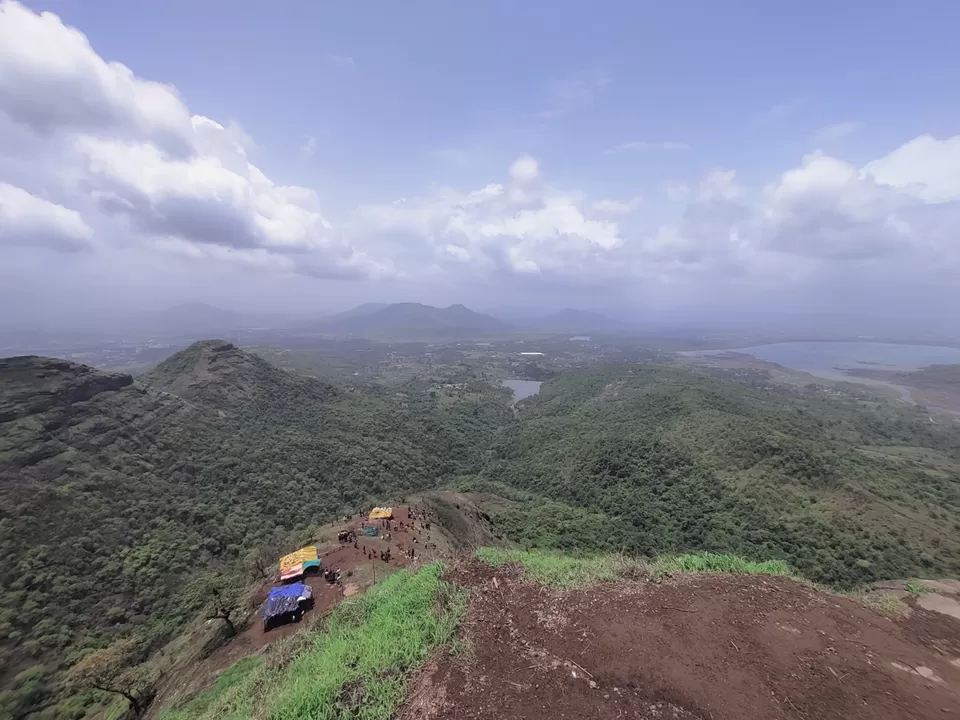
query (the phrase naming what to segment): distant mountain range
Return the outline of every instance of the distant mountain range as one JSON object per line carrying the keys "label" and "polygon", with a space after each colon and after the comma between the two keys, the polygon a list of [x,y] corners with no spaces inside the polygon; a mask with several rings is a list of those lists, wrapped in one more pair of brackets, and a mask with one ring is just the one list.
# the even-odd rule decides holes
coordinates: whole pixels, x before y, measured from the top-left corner
{"label": "distant mountain range", "polygon": [[365,304],[352,310],[312,322],[310,328],[325,333],[374,339],[449,339],[485,336],[511,332],[514,328],[510,325],[491,316],[472,311],[460,303],[441,308],[417,303],[396,303],[387,305]]}
{"label": "distant mountain range", "polygon": [[541,312],[523,317],[513,316],[508,320],[472,310],[461,304],[438,307],[414,302],[388,303],[365,303],[346,311],[297,323],[286,318],[235,312],[201,302],[193,302],[158,311],[131,316],[122,323],[124,327],[158,335],[180,335],[196,337],[222,335],[256,327],[287,328],[333,336],[383,340],[449,340],[496,336],[517,333],[584,333],[612,332],[626,328],[623,324],[599,313],[569,308],[545,315]]}

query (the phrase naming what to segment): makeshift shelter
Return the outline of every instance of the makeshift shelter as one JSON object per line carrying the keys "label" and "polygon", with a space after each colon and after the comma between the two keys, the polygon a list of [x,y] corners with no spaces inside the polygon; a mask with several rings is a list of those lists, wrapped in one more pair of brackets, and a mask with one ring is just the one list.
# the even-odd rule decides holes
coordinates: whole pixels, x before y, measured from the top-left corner
{"label": "makeshift shelter", "polygon": [[321,561],[318,559],[314,560],[307,560],[302,563],[302,572],[305,574],[313,572],[319,572],[321,568]]}
{"label": "makeshift shelter", "polygon": [[317,565],[312,565],[309,567],[318,567],[319,562],[317,550],[316,546],[306,546],[294,552],[280,558],[279,564],[280,570],[280,580],[285,582],[291,580],[299,578],[304,574],[305,568],[305,563],[313,563],[316,561]]}
{"label": "makeshift shelter", "polygon": [[364,525],[362,529],[364,536],[375,537],[379,534],[379,530],[376,526],[368,525]]}
{"label": "makeshift shelter", "polygon": [[299,620],[303,612],[312,607],[313,601],[311,587],[302,583],[296,583],[288,585],[274,587],[269,590],[262,614],[264,631],[285,623]]}
{"label": "makeshift shelter", "polygon": [[393,516],[392,507],[376,507],[370,512],[369,517],[370,520],[391,519]]}
{"label": "makeshift shelter", "polygon": [[304,574],[303,565],[302,563],[281,571],[279,578],[281,582],[287,582],[301,578]]}

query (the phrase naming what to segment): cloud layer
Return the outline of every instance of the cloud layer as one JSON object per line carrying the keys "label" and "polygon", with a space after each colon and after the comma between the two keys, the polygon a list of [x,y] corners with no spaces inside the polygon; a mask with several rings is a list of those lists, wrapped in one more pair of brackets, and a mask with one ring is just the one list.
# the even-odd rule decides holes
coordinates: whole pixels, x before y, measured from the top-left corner
{"label": "cloud layer", "polygon": [[[50,13],[37,14],[13,1],[0,3],[0,131],[23,140],[0,142],[0,243],[8,253],[26,247],[59,254],[65,264],[79,253],[100,253],[107,261],[122,249],[165,254],[212,267],[222,265],[319,278],[389,279],[416,283],[438,277],[481,284],[506,278],[538,279],[555,285],[658,288],[706,297],[721,287],[744,287],[761,293],[831,282],[850,291],[897,276],[916,283],[950,281],[960,259],[956,230],[960,217],[960,138],[917,137],[861,167],[818,151],[761,187],[743,187],[732,169],[719,169],[666,186],[680,212],[663,214],[631,193],[614,199],[554,185],[535,157],[521,153],[502,173],[465,188],[437,187],[411,197],[323,211],[315,191],[271,179],[249,160],[247,139],[238,128],[192,113],[175,88],[143,79],[124,65],[101,58],[82,34]],[[551,89],[551,118],[587,103],[608,81],[606,77],[573,78]],[[608,149],[607,154],[691,151],[688,144],[676,141],[629,141]],[[822,140],[836,140],[860,127],[849,122],[823,130]],[[314,155],[317,142],[309,137],[300,152],[305,158]],[[330,63],[353,68],[351,57],[329,55]]]}

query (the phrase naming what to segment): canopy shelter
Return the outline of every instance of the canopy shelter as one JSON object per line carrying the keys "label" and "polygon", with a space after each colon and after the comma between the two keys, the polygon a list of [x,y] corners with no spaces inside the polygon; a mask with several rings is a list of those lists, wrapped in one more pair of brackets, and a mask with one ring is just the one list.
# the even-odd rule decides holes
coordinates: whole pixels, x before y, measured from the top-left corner
{"label": "canopy shelter", "polygon": [[313,605],[312,590],[309,586],[302,583],[295,583],[287,585],[274,587],[269,590],[262,614],[264,631],[281,624],[299,620],[303,612]]}
{"label": "canopy shelter", "polygon": [[373,525],[364,525],[362,529],[365,536],[375,537],[378,536],[379,532],[378,528]]}
{"label": "canopy shelter", "polygon": [[392,507],[376,507],[369,513],[369,520],[391,519],[393,515]]}
{"label": "canopy shelter", "polygon": [[280,572],[280,580],[284,582],[296,579],[302,576],[306,569],[316,569],[319,564],[318,554],[316,546],[306,546],[292,553],[281,557],[279,562]]}

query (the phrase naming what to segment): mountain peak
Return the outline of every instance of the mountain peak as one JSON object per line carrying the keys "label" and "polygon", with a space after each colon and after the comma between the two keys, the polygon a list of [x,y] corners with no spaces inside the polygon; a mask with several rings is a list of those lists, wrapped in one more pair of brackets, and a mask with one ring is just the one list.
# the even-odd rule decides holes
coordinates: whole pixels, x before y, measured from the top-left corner
{"label": "mountain peak", "polygon": [[219,409],[236,408],[257,398],[274,396],[279,392],[296,386],[298,392],[316,391],[327,395],[331,390],[329,386],[316,380],[290,374],[271,365],[264,359],[221,339],[209,339],[196,342],[160,363],[157,367],[139,378],[144,384],[175,394],[190,401],[203,403]]}

